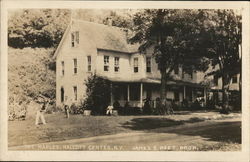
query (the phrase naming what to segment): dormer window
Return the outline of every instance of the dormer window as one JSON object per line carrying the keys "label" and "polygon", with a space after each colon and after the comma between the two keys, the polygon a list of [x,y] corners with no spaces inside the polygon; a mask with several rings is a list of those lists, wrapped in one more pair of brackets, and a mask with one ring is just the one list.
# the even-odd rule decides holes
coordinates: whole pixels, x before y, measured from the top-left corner
{"label": "dormer window", "polygon": [[109,56],[104,56],[104,71],[109,71]]}
{"label": "dormer window", "polygon": [[139,71],[138,58],[139,57],[135,57],[134,60],[134,73],[137,73]]}
{"label": "dormer window", "polygon": [[71,35],[71,45],[72,47],[76,47],[79,43],[79,31],[74,31],[76,32],[72,32]]}

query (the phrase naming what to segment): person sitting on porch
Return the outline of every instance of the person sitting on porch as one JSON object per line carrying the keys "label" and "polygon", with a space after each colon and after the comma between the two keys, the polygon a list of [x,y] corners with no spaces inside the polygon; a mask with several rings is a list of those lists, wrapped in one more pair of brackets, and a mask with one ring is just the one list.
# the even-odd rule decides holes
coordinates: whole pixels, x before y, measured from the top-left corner
{"label": "person sitting on porch", "polygon": [[120,111],[120,104],[117,99],[116,101],[115,99],[115,102],[113,104],[114,109],[118,111],[119,113]]}
{"label": "person sitting on porch", "polygon": [[118,110],[120,108],[120,104],[116,99],[113,105],[114,109]]}
{"label": "person sitting on porch", "polygon": [[107,108],[106,115],[112,115],[113,114],[113,110],[115,108],[111,105],[110,104]]}
{"label": "person sitting on porch", "polygon": [[143,113],[149,115],[152,113],[151,108],[150,102],[150,98],[146,98],[145,100],[144,98],[144,102]]}

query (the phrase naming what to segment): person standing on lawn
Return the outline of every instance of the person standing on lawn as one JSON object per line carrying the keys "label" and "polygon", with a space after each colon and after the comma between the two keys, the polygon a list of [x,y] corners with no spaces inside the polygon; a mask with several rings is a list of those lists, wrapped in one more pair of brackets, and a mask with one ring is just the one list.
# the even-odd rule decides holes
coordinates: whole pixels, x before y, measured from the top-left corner
{"label": "person standing on lawn", "polygon": [[68,98],[67,95],[65,98],[64,107],[66,118],[69,118],[69,107],[70,109],[69,105]]}
{"label": "person standing on lawn", "polygon": [[40,118],[41,120],[43,125],[44,124],[45,126],[46,122],[44,116],[44,114],[49,103],[45,98],[44,96],[40,95],[39,94],[37,101],[38,104],[39,102],[39,105],[37,109],[36,116],[35,125],[38,125],[39,123]]}

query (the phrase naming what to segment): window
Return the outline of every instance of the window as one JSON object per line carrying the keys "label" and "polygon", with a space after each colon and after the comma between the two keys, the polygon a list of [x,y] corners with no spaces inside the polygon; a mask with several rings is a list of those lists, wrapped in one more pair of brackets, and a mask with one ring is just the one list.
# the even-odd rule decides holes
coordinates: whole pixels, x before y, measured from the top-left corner
{"label": "window", "polygon": [[74,74],[77,74],[77,59],[73,59],[74,63]]}
{"label": "window", "polygon": [[89,72],[90,70],[91,72],[91,56],[87,56],[88,68],[87,66]]}
{"label": "window", "polygon": [[115,72],[119,72],[119,57],[115,57],[114,60],[114,70]]}
{"label": "window", "polygon": [[73,87],[74,95],[74,100],[77,101],[77,86],[75,86]]}
{"label": "window", "polygon": [[138,58],[136,56],[134,59],[134,73],[137,73],[139,71],[138,62]]}
{"label": "window", "polygon": [[187,72],[190,76],[191,79],[193,79],[193,71],[191,70]]}
{"label": "window", "polygon": [[72,47],[76,47],[77,44],[79,44],[79,31],[74,31],[76,32],[72,32],[71,35],[71,45]]}
{"label": "window", "polygon": [[179,101],[180,100],[179,96],[179,92],[177,91],[175,91],[174,94],[174,99],[175,101]]}
{"label": "window", "polygon": [[[179,73],[179,66],[177,64],[174,68],[174,72],[177,76]],[[192,78],[192,77],[191,76],[191,78]]]}
{"label": "window", "polygon": [[218,76],[215,75],[214,78],[214,85],[217,86],[218,84]]}
{"label": "window", "polygon": [[138,84],[131,84],[130,87],[130,100],[132,101],[136,101],[140,100],[140,85]]}
{"label": "window", "polygon": [[238,81],[237,75],[234,75],[232,78],[232,83],[237,83]]}
{"label": "window", "polygon": [[146,72],[150,73],[151,71],[151,57],[146,57]]}
{"label": "window", "polygon": [[64,89],[65,88],[61,87],[61,101],[63,104],[64,100]]}
{"label": "window", "polygon": [[79,44],[79,31],[77,31],[75,32],[76,38],[76,43]]}
{"label": "window", "polygon": [[104,71],[109,71],[109,56],[104,56]]}
{"label": "window", "polygon": [[74,47],[75,47],[75,37],[74,33],[71,33],[71,44],[72,42],[71,46]]}
{"label": "window", "polygon": [[62,71],[60,72],[62,72],[62,76],[64,76],[65,71],[64,70],[64,61],[61,62]]}

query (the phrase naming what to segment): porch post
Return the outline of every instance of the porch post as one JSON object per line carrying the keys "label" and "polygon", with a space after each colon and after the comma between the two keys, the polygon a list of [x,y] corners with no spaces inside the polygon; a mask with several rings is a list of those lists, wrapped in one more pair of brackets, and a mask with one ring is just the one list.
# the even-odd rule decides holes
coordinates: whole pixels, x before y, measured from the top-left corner
{"label": "porch post", "polygon": [[143,100],[143,83],[141,83],[140,86],[140,104],[142,108]]}
{"label": "porch post", "polygon": [[204,88],[204,95],[205,107],[207,104],[207,90],[205,86]]}
{"label": "porch post", "polygon": [[111,95],[110,93],[111,98],[110,101],[110,105],[113,105],[113,98],[112,87],[112,83],[110,84],[111,92],[110,90]]}
{"label": "porch post", "polygon": [[130,87],[128,83],[127,90],[127,100],[129,103],[130,99]]}
{"label": "porch post", "polygon": [[192,86],[191,90],[192,94],[192,103],[194,100],[194,88]]}
{"label": "porch post", "polygon": [[183,100],[187,99],[186,98],[186,86],[184,84],[183,91]]}

